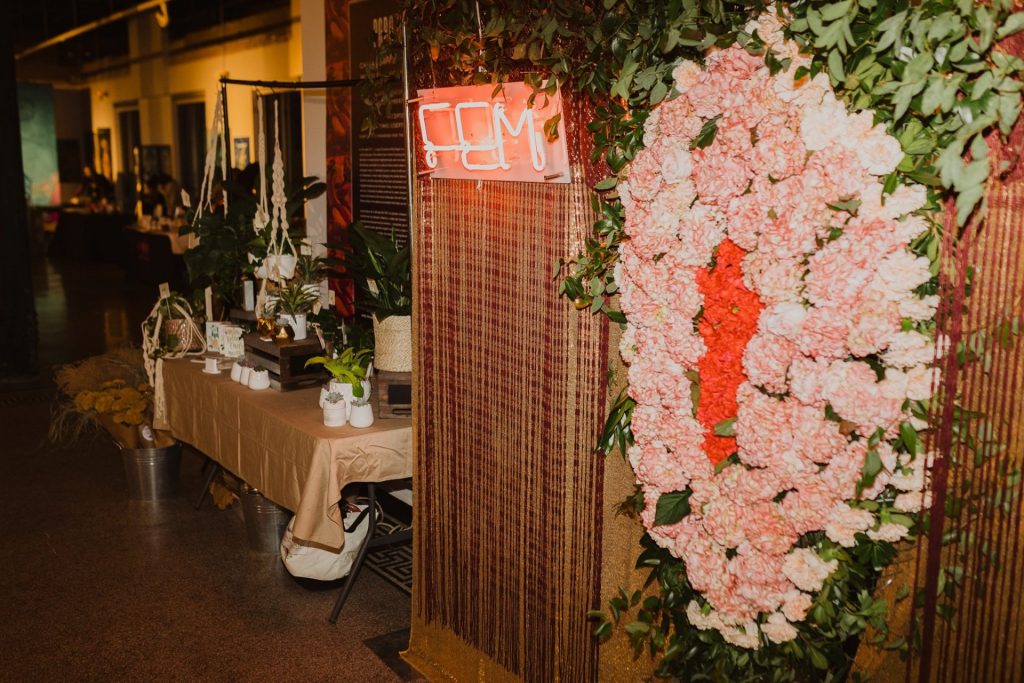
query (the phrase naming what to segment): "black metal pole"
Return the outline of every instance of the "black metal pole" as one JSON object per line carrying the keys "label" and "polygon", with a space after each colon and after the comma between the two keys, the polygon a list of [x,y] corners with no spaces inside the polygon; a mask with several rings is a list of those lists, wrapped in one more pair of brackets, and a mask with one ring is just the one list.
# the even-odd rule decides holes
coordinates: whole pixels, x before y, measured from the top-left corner
{"label": "black metal pole", "polygon": [[276,81],[254,80],[235,79],[223,77],[220,80],[222,87],[227,84],[234,85],[241,85],[272,88],[290,88],[294,89],[311,88],[351,87],[357,85],[362,82],[362,79],[329,80],[319,81]]}

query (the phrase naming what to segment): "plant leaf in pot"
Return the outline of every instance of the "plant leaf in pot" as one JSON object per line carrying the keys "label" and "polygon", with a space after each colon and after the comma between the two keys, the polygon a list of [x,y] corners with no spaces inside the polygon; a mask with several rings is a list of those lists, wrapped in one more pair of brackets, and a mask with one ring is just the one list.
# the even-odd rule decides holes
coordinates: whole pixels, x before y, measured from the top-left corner
{"label": "plant leaf in pot", "polygon": [[396,240],[367,229],[358,221],[351,225],[349,246],[326,245],[330,248],[341,251],[345,257],[343,264],[347,272],[356,282],[359,292],[357,307],[373,314],[380,320],[393,316],[411,316],[412,283],[410,265],[410,249],[408,244],[400,248]]}
{"label": "plant leaf in pot", "polygon": [[364,396],[364,382],[371,355],[370,350],[366,349],[357,350],[353,348],[347,348],[335,358],[331,359],[324,356],[319,356],[308,359],[305,364],[305,368],[314,365],[321,365],[330,373],[334,380],[351,385],[353,397],[360,398]]}

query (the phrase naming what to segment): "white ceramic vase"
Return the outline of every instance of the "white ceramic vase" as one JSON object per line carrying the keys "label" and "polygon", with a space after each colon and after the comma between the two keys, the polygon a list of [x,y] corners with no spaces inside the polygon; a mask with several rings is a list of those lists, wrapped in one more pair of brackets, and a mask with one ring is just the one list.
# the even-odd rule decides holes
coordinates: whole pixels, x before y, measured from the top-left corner
{"label": "white ceramic vase", "polygon": [[352,426],[358,428],[365,428],[370,426],[374,423],[374,418],[371,404],[367,403],[362,405],[351,405],[349,409],[349,421]]}
{"label": "white ceramic vase", "polygon": [[332,427],[340,427],[346,425],[347,402],[341,401],[336,403],[324,403],[323,408],[323,421],[325,426]]}
{"label": "white ceramic vase", "polygon": [[292,338],[296,341],[306,340],[307,336],[306,314],[285,315],[284,318],[287,323],[292,329],[294,334]]}
{"label": "white ceramic vase", "polygon": [[232,364],[230,378],[231,376],[232,381],[240,382],[243,368],[241,364],[236,361]]}
{"label": "white ceramic vase", "polygon": [[255,390],[263,390],[270,387],[270,378],[268,370],[253,370],[250,375],[248,385],[249,388]]}
{"label": "white ceramic vase", "polygon": [[248,386],[252,373],[253,368],[246,366],[241,366],[238,382],[244,386]]}

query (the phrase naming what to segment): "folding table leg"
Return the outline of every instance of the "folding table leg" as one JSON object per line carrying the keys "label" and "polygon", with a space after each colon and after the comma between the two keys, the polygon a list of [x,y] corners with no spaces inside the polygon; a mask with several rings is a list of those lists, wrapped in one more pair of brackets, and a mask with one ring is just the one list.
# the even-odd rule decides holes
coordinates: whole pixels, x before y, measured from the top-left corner
{"label": "folding table leg", "polygon": [[368,482],[368,508],[370,512],[368,522],[367,534],[363,544],[352,566],[333,608],[328,620],[332,624],[336,623],[340,612],[353,586],[370,548],[371,542],[375,534],[377,520],[375,495],[376,491],[375,484]]}
{"label": "folding table leg", "polygon": [[199,510],[201,507],[205,499],[209,493],[209,489],[215,477],[221,470],[220,465],[211,459],[207,461],[213,465],[205,480],[199,496],[194,505],[194,510]]}

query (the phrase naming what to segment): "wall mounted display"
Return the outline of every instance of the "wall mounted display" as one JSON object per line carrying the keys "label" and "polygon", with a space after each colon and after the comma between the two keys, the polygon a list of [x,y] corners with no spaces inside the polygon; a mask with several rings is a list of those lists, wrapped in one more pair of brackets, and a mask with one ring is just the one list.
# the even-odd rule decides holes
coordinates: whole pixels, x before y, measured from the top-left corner
{"label": "wall mounted display", "polygon": [[18,101],[22,151],[26,193],[32,206],[51,206],[60,204],[60,191],[56,132],[54,116],[53,89],[50,85],[18,83]]}
{"label": "wall mounted display", "polygon": [[[368,228],[389,236],[394,235],[400,244],[405,244],[409,232],[408,193],[408,170],[401,87],[395,87],[388,94],[391,101],[391,108],[382,119],[377,121],[372,136],[363,132],[363,122],[370,113],[364,98],[357,95],[352,99],[352,120],[355,133],[352,137],[353,185],[353,216]],[[351,63],[357,74],[365,74],[379,67],[377,63],[383,43],[401,32],[400,3],[396,0],[364,0],[350,3],[350,15],[352,32]]]}

